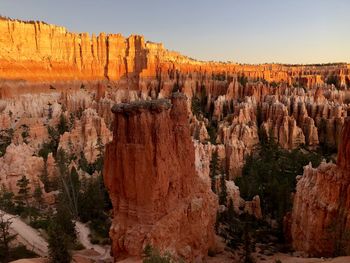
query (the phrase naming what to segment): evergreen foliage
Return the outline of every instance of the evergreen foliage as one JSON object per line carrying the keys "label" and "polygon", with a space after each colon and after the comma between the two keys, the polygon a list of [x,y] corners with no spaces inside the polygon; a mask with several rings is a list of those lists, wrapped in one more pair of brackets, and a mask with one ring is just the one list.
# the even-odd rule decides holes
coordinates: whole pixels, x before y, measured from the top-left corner
{"label": "evergreen foliage", "polygon": [[257,220],[252,216],[245,213],[240,214],[240,215],[235,212],[232,199],[230,199],[229,204],[226,210],[222,212],[217,215],[216,231],[218,235],[222,236],[225,240],[228,247],[235,250],[240,249],[243,253],[241,262],[245,262],[249,263],[254,262],[251,254],[255,249],[256,241],[261,239],[261,236],[266,236],[267,234],[266,227],[261,222]]}
{"label": "evergreen foliage", "polygon": [[39,182],[35,187],[33,195],[33,197],[36,203],[36,207],[39,209],[40,209],[44,200],[43,197],[43,193],[41,188],[39,184]]}
{"label": "evergreen foliage", "polygon": [[213,120],[211,121],[209,126],[207,126],[207,131],[210,138],[210,140],[211,144],[216,145],[217,131],[217,122]]}
{"label": "evergreen foliage", "polygon": [[226,176],[224,172],[222,171],[221,175],[220,176],[220,187],[219,200],[219,204],[222,205],[226,205],[227,201],[227,189],[225,179]]}
{"label": "evergreen foliage", "polygon": [[16,236],[17,235],[11,234],[10,229],[11,224],[12,224],[10,219],[6,219],[4,213],[0,213],[0,262],[8,262],[10,258],[10,246],[11,242],[15,240]]}
{"label": "evergreen foliage", "polygon": [[31,216],[31,208],[29,202],[30,197],[31,197],[29,184],[29,180],[24,174],[17,182],[16,184],[18,188],[18,193],[15,197],[15,201],[17,206],[17,209],[18,213],[25,215],[29,215],[30,218]]}
{"label": "evergreen foliage", "polygon": [[209,117],[206,109],[208,98],[206,93],[206,89],[204,85],[203,84],[200,88],[200,92],[198,95],[194,95],[192,98],[191,105],[192,113],[198,118],[202,117],[200,116],[202,115],[208,118]]}
{"label": "evergreen foliage", "polygon": [[2,187],[0,191],[0,209],[8,213],[14,214],[15,212],[16,214],[16,209],[14,201],[14,193],[8,190],[4,187]]}
{"label": "evergreen foliage", "polygon": [[71,250],[74,246],[77,238],[77,234],[75,229],[75,225],[73,221],[73,217],[71,212],[65,203],[65,200],[60,196],[58,201],[57,210],[54,216],[51,218],[48,229],[49,256],[50,263],[67,263],[71,262]]}
{"label": "evergreen foliage", "polygon": [[197,117],[199,117],[201,113],[202,115],[201,106],[200,99],[194,96],[192,98],[191,105],[192,113]]}
{"label": "evergreen foliage", "polygon": [[28,142],[27,138],[29,137],[29,128],[26,124],[22,124],[24,125],[21,125],[22,131],[21,135],[23,139],[23,142],[27,144]]}
{"label": "evergreen foliage", "polygon": [[332,84],[337,88],[341,87],[340,86],[340,82],[338,76],[334,75],[330,75],[326,80],[326,83],[330,85],[332,85]]}
{"label": "evergreen foliage", "polygon": [[248,84],[248,79],[243,73],[240,77],[239,75],[237,79],[240,84],[244,87],[246,87],[247,82]]}
{"label": "evergreen foliage", "polygon": [[175,263],[175,261],[172,256],[168,253],[163,254],[163,255],[156,249],[149,245],[146,245],[145,249],[144,247],[144,254],[145,258],[143,259],[143,263]]}
{"label": "evergreen foliage", "polygon": [[85,223],[88,222],[91,228],[95,233],[95,234],[103,239],[108,238],[109,234],[109,230],[111,223],[108,212],[111,208],[111,203],[107,192],[104,185],[102,175],[96,178],[92,177],[83,180],[81,184],[81,190],[79,194],[79,203],[78,212],[80,220]]}
{"label": "evergreen foliage", "polygon": [[50,191],[54,190],[54,188],[51,181],[50,181],[48,173],[47,160],[48,159],[44,159],[44,166],[41,174],[40,177],[41,182],[44,184],[44,188],[46,192],[50,192]]}
{"label": "evergreen foliage", "polygon": [[218,153],[216,149],[212,154],[212,157],[210,163],[210,172],[211,184],[211,188],[214,193],[217,193],[216,184],[216,178],[219,173]]}
{"label": "evergreen foliage", "polygon": [[322,159],[321,155],[303,148],[295,149],[290,151],[282,149],[273,139],[269,139],[261,143],[254,153],[248,157],[242,171],[242,176],[236,179],[236,184],[239,186],[242,197],[247,200],[252,199],[255,195],[259,195],[261,199],[261,206],[264,215],[277,219],[281,228],[283,218],[287,211],[290,211],[292,206],[291,193],[295,190],[296,182],[296,176],[303,174],[303,167],[310,162],[315,166],[319,165]]}
{"label": "evergreen foliage", "polygon": [[61,232],[62,230],[60,226],[53,223],[52,223],[49,228],[48,233],[49,239],[48,237],[49,249],[49,259],[51,263],[70,263],[72,257],[69,248],[69,242],[66,236],[67,235],[62,234]]}
{"label": "evergreen foliage", "polygon": [[11,143],[13,137],[14,131],[13,129],[1,129],[0,132],[0,157],[1,157],[5,154],[7,146],[9,146]]}
{"label": "evergreen foliage", "polygon": [[64,134],[65,132],[69,131],[69,124],[66,117],[62,112],[59,119],[59,122],[57,126],[57,130],[60,135]]}

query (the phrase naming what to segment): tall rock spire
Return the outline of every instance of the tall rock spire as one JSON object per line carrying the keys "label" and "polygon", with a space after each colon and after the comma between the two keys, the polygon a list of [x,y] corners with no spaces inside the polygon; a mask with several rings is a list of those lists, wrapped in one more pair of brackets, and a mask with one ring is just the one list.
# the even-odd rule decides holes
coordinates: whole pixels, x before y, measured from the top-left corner
{"label": "tall rock spire", "polygon": [[110,235],[113,242],[112,249],[115,258],[126,256],[140,256],[145,246],[149,244],[162,251],[166,251],[192,262],[196,258],[205,256],[214,239],[214,226],[217,204],[216,196],[210,191],[210,186],[197,175],[195,169],[195,154],[187,117],[186,96],[176,93],[172,98],[171,103],[165,99],[135,102],[115,105],[112,109],[115,115],[113,141],[107,145],[105,160],[104,179],[112,201],[114,213],[113,223],[110,231]]}

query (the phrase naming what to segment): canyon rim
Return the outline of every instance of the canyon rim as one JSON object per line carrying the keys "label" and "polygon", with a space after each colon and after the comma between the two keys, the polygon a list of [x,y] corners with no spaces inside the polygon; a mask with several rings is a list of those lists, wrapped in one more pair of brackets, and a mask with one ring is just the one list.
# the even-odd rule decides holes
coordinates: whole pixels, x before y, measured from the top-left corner
{"label": "canyon rim", "polygon": [[[0,262],[147,262],[273,262],[321,262],[326,258],[331,262],[350,262],[350,187],[350,146],[350,64],[345,62],[310,64],[265,63],[255,64],[199,60],[169,49],[164,45],[135,34],[126,37],[119,33],[81,33],[41,21],[13,19],[0,16]],[[138,24],[141,20],[139,13],[134,19]],[[210,53],[206,42],[202,48]],[[177,29],[184,30],[180,21]]]}

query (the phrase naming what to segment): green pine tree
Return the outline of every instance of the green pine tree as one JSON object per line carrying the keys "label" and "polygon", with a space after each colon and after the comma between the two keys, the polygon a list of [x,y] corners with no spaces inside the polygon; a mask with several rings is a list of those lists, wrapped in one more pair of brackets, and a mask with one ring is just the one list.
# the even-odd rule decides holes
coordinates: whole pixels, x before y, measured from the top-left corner
{"label": "green pine tree", "polygon": [[216,178],[218,174],[219,171],[218,170],[219,165],[218,162],[218,153],[216,149],[212,154],[212,157],[210,163],[210,172],[211,184],[211,188],[214,193],[217,193],[216,184]]}
{"label": "green pine tree", "polygon": [[4,187],[2,187],[0,191],[0,209],[1,209],[9,213],[14,213],[16,212],[14,200],[14,196],[15,196],[13,192],[9,191]]}
{"label": "green pine tree", "polygon": [[227,201],[227,190],[225,178],[226,176],[224,172],[222,171],[221,175],[220,176],[220,186],[219,203],[221,205],[226,205]]}
{"label": "green pine tree", "polygon": [[17,182],[16,184],[19,189],[18,192],[17,196],[15,197],[17,205],[20,211],[22,211],[29,215],[30,218],[30,210],[31,210],[29,202],[30,196],[31,198],[30,193],[29,180],[24,174]]}
{"label": "green pine tree", "polygon": [[58,205],[57,212],[51,220],[48,230],[49,255],[49,259],[51,263],[70,263],[72,258],[70,251],[74,243],[76,238],[76,234],[73,221],[69,210],[63,206],[61,200]]}
{"label": "green pine tree", "polygon": [[36,202],[36,207],[39,209],[41,209],[42,204],[44,199],[43,198],[43,193],[39,183],[38,182],[35,188],[33,193],[33,197]]}
{"label": "green pine tree", "polygon": [[96,171],[101,172],[102,172],[103,168],[104,156],[104,148],[105,148],[103,143],[102,140],[101,136],[98,136],[97,141],[97,145],[96,147],[98,151],[98,155],[95,162],[94,163],[94,167]]}
{"label": "green pine tree", "polygon": [[12,241],[14,241],[17,235],[11,234],[10,229],[11,223],[12,225],[11,219],[6,219],[4,213],[0,212],[0,262],[8,262],[10,255],[10,245]]}
{"label": "green pine tree", "polygon": [[69,183],[70,195],[72,200],[71,209],[72,210],[74,215],[77,216],[78,216],[78,207],[80,187],[79,175],[78,174],[75,167],[73,166],[70,173],[69,179]]}
{"label": "green pine tree", "polygon": [[48,174],[47,159],[44,158],[44,166],[42,172],[41,176],[40,174],[40,179],[43,184],[44,184],[44,188],[46,192],[50,192],[51,191],[51,187],[50,180]]}
{"label": "green pine tree", "polygon": [[59,122],[57,126],[57,130],[59,133],[61,135],[68,131],[69,131],[69,125],[66,117],[62,112],[59,119]]}

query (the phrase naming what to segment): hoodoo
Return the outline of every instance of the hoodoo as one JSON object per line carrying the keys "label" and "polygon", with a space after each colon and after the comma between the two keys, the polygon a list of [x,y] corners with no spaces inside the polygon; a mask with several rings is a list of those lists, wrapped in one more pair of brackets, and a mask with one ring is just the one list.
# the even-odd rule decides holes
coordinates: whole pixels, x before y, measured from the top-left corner
{"label": "hoodoo", "polygon": [[148,244],[162,251],[167,251],[175,256],[185,259],[191,262],[200,259],[207,254],[208,249],[214,242],[214,226],[217,204],[217,197],[210,191],[210,186],[197,175],[195,169],[195,154],[194,147],[190,134],[186,104],[186,97],[181,94],[174,94],[170,102],[164,99],[117,104],[111,109],[115,115],[113,137],[113,141],[107,145],[105,159],[104,180],[113,204],[114,217],[110,233],[112,241],[112,251],[116,259],[132,255],[137,256],[141,255],[144,248]]}
{"label": "hoodoo", "polygon": [[349,238],[350,224],[350,173],[349,168],[350,160],[349,147],[350,125],[350,118],[346,118],[339,147],[337,165],[332,163],[323,163],[317,168],[312,168],[311,165],[305,167],[304,174],[298,182],[295,195],[292,216],[292,224],[291,229],[292,233],[293,245],[296,250],[304,251],[311,256],[332,256],[342,254],[347,254],[350,248]]}
{"label": "hoodoo", "polygon": [[[162,12],[163,5],[118,3],[105,5],[86,5],[86,1],[52,1],[41,9],[49,20],[60,21],[60,9],[70,28],[85,28],[94,32],[99,29],[128,31],[152,28],[152,36],[168,35],[167,42],[176,39],[176,43],[202,57],[214,56],[225,60],[247,52],[246,62],[264,60],[311,63],[322,57],[323,64],[288,64],[274,63],[250,64],[228,61],[201,61],[168,49],[163,44],[149,41],[141,35],[124,36],[113,32],[93,34],[70,31],[64,27],[37,21],[22,21],[1,16],[21,10],[20,16],[36,20],[38,16],[29,0],[20,2],[2,0],[0,20],[0,223],[12,229],[0,233],[0,262],[8,262],[32,255],[32,251],[39,250],[37,240],[47,237],[45,262],[162,262],[319,262],[323,259],[297,259],[290,254],[296,250],[299,256],[328,257],[349,256],[329,262],[350,262],[350,99],[350,56],[343,38],[349,16],[339,16],[333,9],[337,7],[345,11],[345,3],[311,4],[304,20],[331,30],[331,35],[319,30],[301,32],[299,28],[303,20],[293,24],[293,14],[301,9],[292,2],[290,26],[275,28],[275,13],[284,13],[285,4],[256,7],[261,1],[228,4],[224,8],[211,1],[201,4],[201,15],[210,5],[209,15],[215,8],[217,16],[233,18],[221,25],[212,23],[224,19],[202,19],[193,24],[193,9],[174,2],[167,18],[153,15],[155,10]],[[260,23],[261,16],[254,14],[261,32],[253,42],[245,32],[258,32],[253,18],[249,23],[240,23],[230,10],[247,10],[241,17],[250,17],[252,8],[264,10],[264,23]],[[197,50],[195,40],[210,40],[210,44]],[[9,221],[19,216],[27,226],[19,227]],[[171,10],[180,10],[185,23],[178,23],[178,13]],[[231,47],[224,45],[233,35],[236,39]],[[65,12],[74,5],[83,12]],[[293,33],[284,44],[285,32]],[[31,227],[40,228],[40,232],[26,231]],[[132,27],[124,27],[125,21],[132,21]],[[28,240],[21,237],[24,232],[30,233]],[[255,42],[260,46],[250,55]],[[219,33],[204,29],[220,28]],[[6,223],[3,212],[10,214]],[[320,48],[312,48],[316,40]],[[322,14],[327,14],[328,26]],[[319,41],[323,36],[331,41]],[[21,250],[24,244],[30,251]],[[244,30],[236,30],[236,23]],[[80,251],[80,242],[86,249]],[[189,43],[189,31],[193,42]],[[111,15],[117,9],[118,15]]]}

